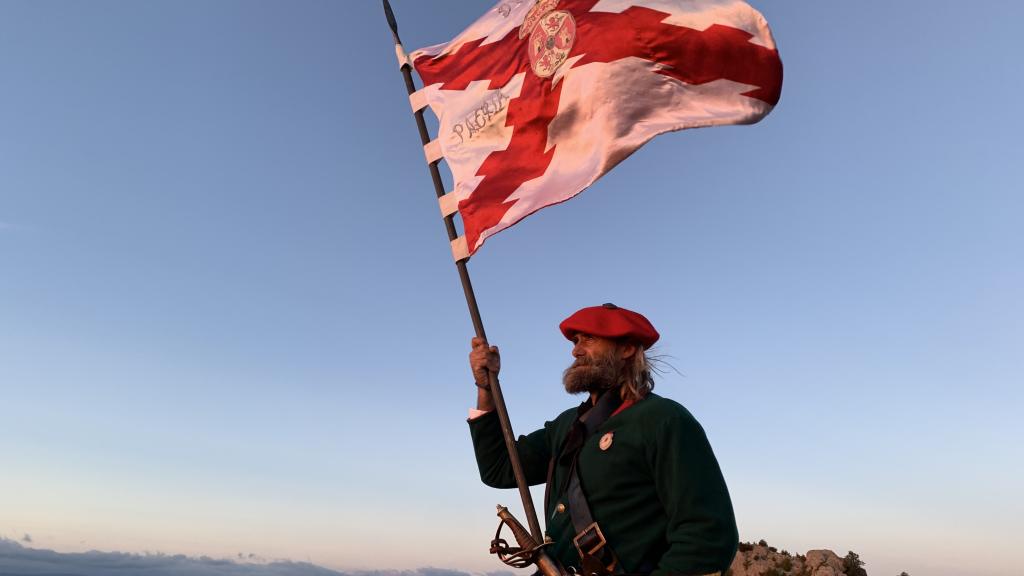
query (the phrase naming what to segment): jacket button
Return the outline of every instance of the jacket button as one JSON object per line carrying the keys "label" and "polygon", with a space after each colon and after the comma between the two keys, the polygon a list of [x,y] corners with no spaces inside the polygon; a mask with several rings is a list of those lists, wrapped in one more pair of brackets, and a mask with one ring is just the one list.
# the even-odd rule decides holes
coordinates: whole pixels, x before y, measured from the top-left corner
{"label": "jacket button", "polygon": [[558,503],[556,507],[556,512],[560,514],[565,512],[566,508],[564,504],[562,503]]}

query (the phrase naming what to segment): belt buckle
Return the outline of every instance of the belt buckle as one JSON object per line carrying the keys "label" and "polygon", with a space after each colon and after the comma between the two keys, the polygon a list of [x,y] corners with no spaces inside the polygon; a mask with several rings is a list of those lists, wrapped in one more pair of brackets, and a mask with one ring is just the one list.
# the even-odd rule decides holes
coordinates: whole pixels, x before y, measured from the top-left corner
{"label": "belt buckle", "polygon": [[[577,534],[573,539],[574,545],[581,556],[585,554],[593,556],[603,548],[607,542],[597,522],[593,522],[588,526]],[[594,533],[599,540],[590,550],[584,551],[581,546],[587,546],[588,542],[580,542],[592,535]]]}

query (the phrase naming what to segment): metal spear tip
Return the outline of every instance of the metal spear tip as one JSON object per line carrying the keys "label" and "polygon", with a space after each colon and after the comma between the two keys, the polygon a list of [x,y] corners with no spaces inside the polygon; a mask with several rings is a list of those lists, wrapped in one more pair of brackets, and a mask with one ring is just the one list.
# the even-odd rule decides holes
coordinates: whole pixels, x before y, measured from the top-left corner
{"label": "metal spear tip", "polygon": [[396,45],[401,43],[399,38],[397,21],[393,11],[388,0],[383,0],[383,6],[387,22],[392,32]]}

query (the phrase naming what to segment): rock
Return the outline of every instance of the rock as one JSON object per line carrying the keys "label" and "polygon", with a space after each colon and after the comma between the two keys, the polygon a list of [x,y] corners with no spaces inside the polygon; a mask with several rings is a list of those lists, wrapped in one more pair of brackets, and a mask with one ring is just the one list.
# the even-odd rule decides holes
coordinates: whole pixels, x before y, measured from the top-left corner
{"label": "rock", "polygon": [[811,550],[805,556],[784,554],[773,550],[767,546],[742,543],[726,575],[731,576],[847,576],[844,571],[842,559],[830,550]]}
{"label": "rock", "polygon": [[830,550],[812,550],[807,552],[806,557],[806,564],[809,570],[810,576],[841,576],[845,575],[842,559]]}

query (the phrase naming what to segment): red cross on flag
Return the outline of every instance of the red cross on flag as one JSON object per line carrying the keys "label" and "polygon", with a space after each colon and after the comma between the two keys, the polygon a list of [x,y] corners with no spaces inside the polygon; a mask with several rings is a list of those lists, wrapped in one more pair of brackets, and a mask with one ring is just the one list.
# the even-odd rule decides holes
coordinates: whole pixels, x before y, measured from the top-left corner
{"label": "red cross on flag", "polygon": [[411,96],[415,108],[429,105],[439,120],[439,137],[426,148],[429,162],[444,158],[453,172],[455,187],[440,202],[446,215],[458,211],[464,222],[464,236],[452,244],[456,260],[470,256],[491,236],[540,209],[575,196],[657,134],[689,128],[756,122],[769,113],[780,98],[783,68],[766,20],[756,10],[740,0],[503,0],[450,42],[418,50],[409,56],[425,87]]}

